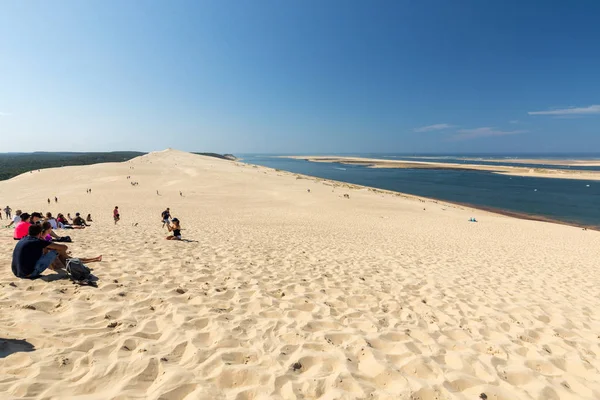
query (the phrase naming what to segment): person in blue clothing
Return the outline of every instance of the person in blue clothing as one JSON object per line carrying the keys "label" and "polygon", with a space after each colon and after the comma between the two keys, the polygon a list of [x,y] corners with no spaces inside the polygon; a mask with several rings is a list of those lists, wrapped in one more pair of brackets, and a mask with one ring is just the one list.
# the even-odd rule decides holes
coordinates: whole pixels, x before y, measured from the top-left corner
{"label": "person in blue clothing", "polygon": [[[29,227],[28,234],[18,242],[14,249],[11,268],[14,275],[19,278],[24,278],[33,279],[39,277],[47,268],[56,269],[64,267],[68,257],[67,252],[68,246],[47,241],[42,237],[43,231],[43,226],[34,224]],[[91,258],[83,258],[79,260],[84,263],[97,262],[102,261],[102,256]]]}

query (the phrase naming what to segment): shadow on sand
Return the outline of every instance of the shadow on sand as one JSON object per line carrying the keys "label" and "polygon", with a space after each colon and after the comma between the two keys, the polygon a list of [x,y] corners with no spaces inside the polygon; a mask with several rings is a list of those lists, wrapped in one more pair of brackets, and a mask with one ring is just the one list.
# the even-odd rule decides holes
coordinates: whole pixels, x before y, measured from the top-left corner
{"label": "shadow on sand", "polygon": [[31,352],[35,350],[35,346],[25,340],[17,339],[0,338],[0,359],[8,356],[14,353],[21,352]]}

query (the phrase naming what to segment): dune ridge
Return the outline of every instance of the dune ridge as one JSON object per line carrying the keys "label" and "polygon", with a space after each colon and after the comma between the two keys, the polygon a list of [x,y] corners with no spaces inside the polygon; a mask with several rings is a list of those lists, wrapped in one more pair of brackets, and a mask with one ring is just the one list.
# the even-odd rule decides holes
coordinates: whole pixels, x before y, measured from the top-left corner
{"label": "dune ridge", "polygon": [[[296,176],[292,173],[170,150],[144,155],[126,162],[50,169],[25,174],[0,183],[0,200],[15,210],[92,213],[94,225],[82,231],[62,231],[75,239],[70,247],[75,255],[104,255],[104,262],[93,265],[99,288],[77,286],[51,272],[42,280],[19,280],[11,274],[12,230],[0,229],[0,391],[5,399],[423,399],[478,399],[483,392],[489,399],[600,399],[600,273],[596,267],[600,254],[600,233],[544,222],[522,220],[457,206]],[[181,221],[186,242],[166,242],[159,215],[167,205]],[[111,209],[117,204],[123,218],[115,227]],[[59,203],[47,205],[46,198],[59,197]]]}

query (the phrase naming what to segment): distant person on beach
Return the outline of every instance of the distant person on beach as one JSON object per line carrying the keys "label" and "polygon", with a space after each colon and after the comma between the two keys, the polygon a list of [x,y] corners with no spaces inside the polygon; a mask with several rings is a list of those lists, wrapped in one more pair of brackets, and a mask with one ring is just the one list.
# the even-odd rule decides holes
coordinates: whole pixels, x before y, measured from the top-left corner
{"label": "distant person on beach", "polygon": [[163,228],[170,223],[170,217],[171,219],[170,213],[170,209],[167,207],[165,211],[163,211],[161,215],[163,224]]}
{"label": "distant person on beach", "polygon": [[[13,253],[11,269],[13,273],[16,277],[33,279],[39,277],[47,268],[54,269],[64,268],[68,257],[67,252],[68,246],[46,241],[42,238],[43,228],[41,225],[31,225],[28,230],[28,235],[19,241],[15,247]],[[102,256],[91,258],[84,258],[80,259],[81,263],[102,262]]]}
{"label": "distant person on beach", "polygon": [[91,215],[92,214],[88,214],[86,218],[86,221],[89,222],[93,222]]}
{"label": "distant person on beach", "polygon": [[182,197],[183,197],[182,191],[179,192],[181,198]]}
{"label": "distant person on beach", "polygon": [[158,190],[156,191],[157,195],[159,195],[159,191]]}
{"label": "distant person on beach", "polygon": [[74,220],[73,219],[70,214],[69,212],[67,215],[67,219],[70,221]]}
{"label": "distant person on beach", "polygon": [[167,236],[166,239],[169,240],[180,240],[182,239],[181,234],[181,230],[180,223],[178,219],[179,218],[173,218],[172,221],[172,225],[170,224],[167,225],[169,232],[172,232],[172,235]]}
{"label": "distant person on beach", "polygon": [[51,204],[51,201],[49,197],[47,200],[48,204]]}
{"label": "distant person on beach", "polygon": [[55,198],[55,203],[59,202],[58,201],[58,199],[56,196]]}
{"label": "distant person on beach", "polygon": [[115,206],[114,210],[113,211],[113,215],[115,226],[117,223],[120,219],[120,215],[119,211],[118,206]]}
{"label": "distant person on beach", "polygon": [[11,223],[5,227],[9,228],[21,222],[21,217],[22,211],[20,210],[16,210],[15,215],[12,219]]}
{"label": "distant person on beach", "polygon": [[7,219],[11,219],[12,218],[11,214],[12,210],[9,206],[6,206],[4,209],[5,214]]}

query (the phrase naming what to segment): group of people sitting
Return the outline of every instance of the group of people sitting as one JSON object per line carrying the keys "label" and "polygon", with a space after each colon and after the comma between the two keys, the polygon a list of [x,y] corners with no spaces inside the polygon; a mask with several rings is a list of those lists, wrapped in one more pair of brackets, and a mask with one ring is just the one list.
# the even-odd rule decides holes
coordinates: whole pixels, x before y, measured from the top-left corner
{"label": "group of people sitting", "polygon": [[38,224],[46,226],[52,231],[47,233],[55,241],[64,241],[51,230],[56,229],[83,229],[89,225],[88,222],[92,222],[91,216],[89,213],[86,219],[82,218],[80,213],[76,213],[74,218],[71,217],[70,213],[67,214],[67,218],[60,212],[55,219],[50,212],[47,212],[45,218],[38,212],[28,213],[17,210],[14,217],[9,225],[5,226],[10,229],[14,224],[14,239],[19,240],[28,235],[28,229],[30,225]]}
{"label": "group of people sitting", "polygon": [[[52,230],[47,221],[42,224],[30,224],[27,229],[27,235],[20,239],[14,249],[11,268],[13,273],[16,277],[34,279],[38,277],[47,269],[57,270],[65,267],[70,256],[66,245],[53,242],[47,238],[50,237]],[[103,260],[101,255],[93,258],[81,258],[78,260],[82,263],[99,262]]]}
{"label": "group of people sitting", "polygon": [[[54,270],[64,268],[69,258],[68,246],[56,242],[71,242],[70,236],[62,237],[57,235],[53,229],[84,229],[88,224],[78,213],[72,218],[66,219],[61,212],[55,219],[49,211],[44,218],[40,212],[27,213],[17,210],[10,226],[15,225],[14,232],[14,240],[19,240],[13,252],[12,267],[13,274],[20,278],[28,278],[33,279],[39,277],[43,271],[49,268]],[[102,260],[102,256],[78,259],[82,263],[98,262]],[[88,213],[87,220],[91,222],[91,217]]]}

